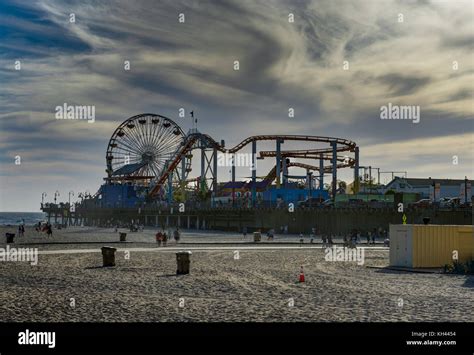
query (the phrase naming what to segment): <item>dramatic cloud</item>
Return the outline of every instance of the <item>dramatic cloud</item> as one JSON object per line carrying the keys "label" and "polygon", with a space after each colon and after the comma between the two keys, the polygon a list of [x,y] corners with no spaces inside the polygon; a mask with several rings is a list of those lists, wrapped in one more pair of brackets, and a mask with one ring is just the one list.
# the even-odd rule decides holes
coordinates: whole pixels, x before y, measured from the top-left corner
{"label": "dramatic cloud", "polygon": [[[199,129],[233,146],[249,135],[275,133],[328,135],[355,140],[361,147],[361,164],[378,166],[385,170],[407,170],[410,176],[426,176],[460,178],[473,175],[473,84],[474,80],[473,27],[474,8],[471,1],[203,1],[41,1],[29,2],[7,0],[0,4],[0,172],[1,210],[37,210],[41,191],[96,190],[104,175],[106,145],[115,127],[128,117],[143,112],[153,112],[173,118],[187,131],[191,120],[178,118],[178,109],[194,110],[199,120]],[[96,122],[56,120],[54,108],[64,103],[75,105],[96,105]],[[421,106],[421,122],[380,120],[380,107],[388,104]],[[275,162],[259,161],[263,175]],[[16,154],[22,156],[22,166],[13,165]],[[459,165],[452,166],[452,155],[459,155]],[[341,176],[349,180],[353,172],[346,170]],[[295,118],[288,118],[289,107],[295,109]],[[179,13],[185,14],[185,23],[178,22]],[[130,61],[130,70],[124,70],[124,61]],[[238,176],[248,176],[249,172],[241,169]],[[15,70],[16,61],[21,61],[21,70]],[[241,70],[232,68],[237,59]],[[294,22],[289,22],[289,13],[294,14]],[[265,143],[259,149],[273,149]],[[229,176],[224,168],[220,176]],[[286,144],[285,149],[299,146]],[[76,22],[69,22],[73,13]]]}

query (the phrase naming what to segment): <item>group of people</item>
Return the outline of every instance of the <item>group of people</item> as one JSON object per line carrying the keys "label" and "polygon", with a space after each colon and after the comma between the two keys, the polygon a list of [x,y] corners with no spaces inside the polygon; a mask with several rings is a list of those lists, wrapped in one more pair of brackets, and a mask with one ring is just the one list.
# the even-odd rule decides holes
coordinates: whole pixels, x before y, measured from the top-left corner
{"label": "group of people", "polygon": [[381,229],[373,228],[373,231],[363,231],[355,229],[348,235],[344,235],[344,244],[356,245],[356,244],[361,242],[361,240],[366,239],[367,245],[371,244],[375,244],[377,239],[381,238],[386,239],[389,237],[386,231]]}
{"label": "group of people", "polygon": [[44,224],[43,225],[41,221],[36,224],[35,229],[38,234],[41,232],[45,232],[46,233],[48,237],[52,237],[53,232],[52,231],[52,226],[50,222],[49,221]]}
{"label": "group of people", "polygon": [[[375,244],[379,238],[386,240],[388,239],[388,234],[386,230],[382,230],[382,228],[373,228],[373,231],[362,231],[357,229],[353,229],[350,234],[344,235],[343,239],[344,245],[349,246],[356,247],[354,246],[362,241],[360,240],[366,239],[367,244]],[[309,235],[310,239],[310,243],[315,243],[316,237],[320,235],[323,246],[332,246],[334,243],[333,237],[335,236],[322,233],[317,227],[313,227]],[[271,241],[274,240],[275,233],[275,229],[269,229],[267,233],[267,240]],[[245,225],[242,229],[243,238],[246,239],[248,229]],[[287,226],[282,226],[280,230],[282,234],[287,234]],[[299,237],[301,243],[304,243],[304,234],[300,232]]]}
{"label": "group of people", "polygon": [[[130,231],[132,232],[136,232],[143,231],[144,229],[144,225],[142,224],[134,223],[132,219],[132,223],[130,225]],[[118,228],[117,226],[116,229]]]}
{"label": "group of people", "polygon": [[[166,246],[169,238],[167,233],[163,230],[159,231],[158,231],[155,236],[156,238],[156,243],[157,241],[159,248],[163,243],[163,246]],[[177,227],[173,232],[173,237],[176,243],[178,245],[181,235],[179,228]]]}
{"label": "group of people", "polygon": [[327,235],[321,235],[321,239],[322,239],[323,246],[332,246],[334,244],[333,240],[333,236],[331,235],[325,236]]}

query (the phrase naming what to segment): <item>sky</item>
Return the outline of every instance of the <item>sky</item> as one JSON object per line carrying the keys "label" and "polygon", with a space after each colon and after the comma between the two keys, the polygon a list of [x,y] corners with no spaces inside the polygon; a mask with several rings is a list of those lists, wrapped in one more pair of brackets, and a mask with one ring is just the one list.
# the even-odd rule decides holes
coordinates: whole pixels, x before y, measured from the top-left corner
{"label": "sky", "polygon": [[[110,137],[117,126],[129,117],[146,112],[164,115],[174,120],[186,131],[191,127],[190,110],[198,117],[198,129],[231,147],[249,136],[260,134],[301,134],[338,137],[355,141],[360,147],[360,165],[378,167],[383,171],[407,171],[409,177],[461,178],[474,176],[474,140],[473,99],[474,67],[474,1],[417,1],[374,0],[280,1],[261,0],[207,1],[46,1],[21,1],[1,0],[0,12],[0,211],[38,211],[42,192],[48,193],[45,201],[52,201],[55,190],[60,193],[59,200],[68,201],[68,192],[74,191],[73,201],[81,191],[97,192],[105,173],[105,152]],[[55,119],[55,107],[62,104],[95,106],[95,122]],[[392,105],[411,105],[420,107],[420,120],[381,120],[381,106]],[[259,162],[259,175],[265,175],[275,162],[267,159]],[[308,144],[286,142],[282,148],[309,148]],[[344,168],[338,176],[350,182],[353,172]],[[241,179],[249,178],[250,172],[242,168],[236,172]],[[229,178],[228,168],[218,171],[219,180]],[[271,144],[258,144],[258,150],[274,149]],[[186,118],[177,117],[179,108],[185,108]],[[383,175],[382,182],[390,181],[390,175]],[[130,62],[130,70],[125,70],[124,61]],[[294,117],[289,117],[289,108],[294,108]],[[239,70],[234,70],[235,61],[239,61]]]}

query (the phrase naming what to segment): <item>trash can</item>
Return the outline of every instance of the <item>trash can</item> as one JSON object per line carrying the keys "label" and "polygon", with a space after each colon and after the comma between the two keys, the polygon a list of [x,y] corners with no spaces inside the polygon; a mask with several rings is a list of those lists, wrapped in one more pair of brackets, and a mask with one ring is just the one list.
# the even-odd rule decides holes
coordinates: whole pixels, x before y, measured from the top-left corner
{"label": "trash can", "polygon": [[120,232],[119,234],[120,236],[120,241],[122,242],[126,241],[126,239],[127,233]]}
{"label": "trash can", "polygon": [[177,261],[177,273],[178,275],[189,274],[190,270],[190,255],[192,255],[192,252],[188,251],[181,251],[176,253]]}
{"label": "trash can", "polygon": [[7,233],[5,234],[6,238],[6,243],[13,243],[14,241],[15,233]]}
{"label": "trash can", "polygon": [[259,232],[255,232],[253,233],[254,235],[254,242],[260,242],[261,240],[261,233]]}
{"label": "trash can", "polygon": [[103,259],[103,266],[106,267],[111,266],[115,266],[115,256],[116,248],[106,246],[101,248]]}

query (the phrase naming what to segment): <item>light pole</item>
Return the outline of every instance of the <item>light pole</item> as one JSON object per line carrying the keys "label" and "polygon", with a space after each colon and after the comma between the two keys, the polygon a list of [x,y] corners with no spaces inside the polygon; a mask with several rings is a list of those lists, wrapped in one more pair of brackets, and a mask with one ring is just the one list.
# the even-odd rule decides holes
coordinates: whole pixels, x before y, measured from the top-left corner
{"label": "light pole", "polygon": [[42,194],[42,200],[41,204],[43,205],[44,201],[44,197],[48,196],[47,195],[46,191],[45,193],[44,191]]}
{"label": "light pole", "polygon": [[74,192],[72,190],[70,192],[69,190],[68,196],[68,200],[69,204],[68,206],[69,210],[67,214],[68,218],[68,220],[67,224],[70,225],[71,225],[71,211],[72,213],[71,204],[71,193],[73,197],[74,196]]}
{"label": "light pole", "polygon": [[56,205],[57,197],[58,196],[60,196],[59,190],[58,192],[57,189],[54,195],[54,202]]}
{"label": "light pole", "polygon": [[310,207],[311,205],[311,200],[310,200],[312,197],[312,172],[308,171],[307,174],[308,183],[309,195],[308,200]]}
{"label": "light pole", "polygon": [[464,185],[465,189],[464,189],[465,191],[465,207],[467,208],[469,206],[467,196],[467,188],[468,180],[466,175],[465,178],[465,185],[464,183],[465,187]]}

